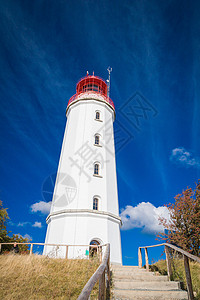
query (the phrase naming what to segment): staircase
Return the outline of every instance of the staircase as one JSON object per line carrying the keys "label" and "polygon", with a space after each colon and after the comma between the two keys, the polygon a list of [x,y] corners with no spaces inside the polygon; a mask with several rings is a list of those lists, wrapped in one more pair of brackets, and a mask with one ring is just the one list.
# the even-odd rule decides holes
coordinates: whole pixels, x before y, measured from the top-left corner
{"label": "staircase", "polygon": [[114,299],[118,300],[137,299],[163,299],[167,300],[184,299],[189,299],[186,291],[181,290],[179,282],[169,281],[167,276],[156,275],[152,272],[148,272],[144,269],[140,269],[135,266],[122,266],[112,265],[112,272],[113,284],[114,288],[113,289]]}

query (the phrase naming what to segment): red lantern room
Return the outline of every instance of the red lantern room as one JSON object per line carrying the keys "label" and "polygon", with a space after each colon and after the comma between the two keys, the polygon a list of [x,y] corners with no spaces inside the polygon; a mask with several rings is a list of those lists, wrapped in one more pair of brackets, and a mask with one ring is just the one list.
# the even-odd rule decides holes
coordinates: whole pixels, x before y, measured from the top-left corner
{"label": "red lantern room", "polygon": [[87,74],[87,75],[80,80],[77,84],[76,89],[76,94],[71,97],[68,103],[67,110],[69,106],[70,105],[76,101],[81,100],[81,94],[96,94],[101,96],[105,102],[106,102],[115,110],[114,104],[112,100],[108,97],[108,87],[105,81],[101,78],[97,76]]}
{"label": "red lantern room", "polygon": [[80,93],[92,91],[102,94],[107,97],[107,85],[105,81],[99,77],[92,75],[93,76],[88,75],[87,76],[81,79],[77,84],[76,90],[77,94],[81,94]]}

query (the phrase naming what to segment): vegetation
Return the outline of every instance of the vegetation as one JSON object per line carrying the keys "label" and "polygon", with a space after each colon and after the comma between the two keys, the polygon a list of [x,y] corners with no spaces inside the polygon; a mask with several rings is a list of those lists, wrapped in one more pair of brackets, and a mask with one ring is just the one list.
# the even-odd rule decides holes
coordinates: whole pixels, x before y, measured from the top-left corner
{"label": "vegetation", "polygon": [[0,202],[0,242],[3,242],[6,238],[7,234],[6,225],[6,221],[9,217],[8,216],[7,209],[4,209],[2,203],[1,199]]}
{"label": "vegetation", "polygon": [[[23,243],[28,242],[28,239],[23,237],[19,235],[13,234],[11,238],[8,234],[11,232],[8,232],[6,227],[6,223],[9,218],[7,211],[7,208],[3,208],[3,205],[1,199],[0,202],[0,243],[10,243],[14,242]],[[19,247],[19,251],[22,252],[27,252],[28,248],[28,245],[20,245]],[[5,245],[2,247],[2,251],[10,251],[12,247],[12,245]]]}
{"label": "vegetation", "polygon": [[[47,299],[77,299],[83,288],[86,283],[95,271],[99,265],[97,259],[85,260],[87,259],[76,260],[54,259],[36,255],[29,256],[25,255],[15,255],[9,254],[9,255],[0,255],[0,299],[8,300],[13,299],[40,299],[44,300]],[[98,286],[96,285],[92,292],[91,299],[96,299],[98,294]]]}
{"label": "vegetation", "polygon": [[[176,281],[180,281],[183,282],[183,288],[186,289],[186,282],[184,264],[183,259],[177,258],[172,260],[172,265],[173,275],[172,279]],[[192,278],[193,289],[196,295],[195,299],[200,299],[200,264],[190,261],[191,278]],[[166,260],[160,260],[151,266],[150,265],[151,270],[155,271],[159,271],[162,275],[167,275],[167,269]]]}
{"label": "vegetation", "polygon": [[200,256],[200,202],[200,179],[197,184],[195,189],[188,188],[181,193],[183,194],[178,194],[175,198],[175,203],[166,205],[169,211],[170,217],[169,221],[164,218],[160,218],[160,223],[167,229],[167,233],[160,233],[158,236],[159,239],[165,240],[165,241],[176,245],[196,256]]}
{"label": "vegetation", "polygon": [[[9,252],[14,245],[2,245],[2,253],[9,253],[6,255],[0,255],[0,299],[8,300],[15,299],[43,299],[77,299],[83,288],[86,283],[95,271],[99,265],[96,255],[93,259],[69,260],[48,258],[44,256],[35,255],[29,256],[31,255],[12,254]],[[13,243],[11,242],[24,243],[29,240],[19,235],[15,235],[9,236],[10,232],[7,231],[6,222],[9,218],[6,207],[4,209],[1,200],[0,203],[0,243]],[[98,285],[95,285],[91,295],[91,299],[96,299],[98,294]],[[19,253],[29,253],[27,245],[19,245]]]}

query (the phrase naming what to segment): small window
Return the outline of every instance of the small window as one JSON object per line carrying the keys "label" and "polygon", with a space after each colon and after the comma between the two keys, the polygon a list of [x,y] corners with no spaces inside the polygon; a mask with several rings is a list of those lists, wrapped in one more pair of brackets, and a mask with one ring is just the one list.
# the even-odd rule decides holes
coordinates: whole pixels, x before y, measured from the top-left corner
{"label": "small window", "polygon": [[93,91],[95,91],[99,92],[99,86],[97,85],[93,85]]}
{"label": "small window", "polygon": [[99,145],[99,135],[95,135],[95,145]]}
{"label": "small window", "polygon": [[96,112],[96,119],[99,120],[100,120],[100,113],[98,112]]}
{"label": "small window", "polygon": [[97,198],[93,198],[93,210],[98,210],[99,203],[99,199]]}
{"label": "small window", "polygon": [[94,165],[94,173],[95,175],[99,175],[99,165],[100,164],[96,163]]}

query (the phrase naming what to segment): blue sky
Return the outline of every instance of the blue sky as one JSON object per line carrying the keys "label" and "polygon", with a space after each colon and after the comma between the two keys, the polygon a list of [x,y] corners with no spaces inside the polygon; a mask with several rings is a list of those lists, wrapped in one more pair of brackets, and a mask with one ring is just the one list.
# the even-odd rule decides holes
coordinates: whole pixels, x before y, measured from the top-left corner
{"label": "blue sky", "polygon": [[[106,79],[108,65],[113,68],[111,83],[111,95],[116,107],[116,120],[115,124],[117,173],[120,211],[126,224],[125,229],[121,231],[123,258],[124,264],[137,264],[137,247],[155,243],[155,233],[157,229],[157,216],[165,204],[173,201],[173,197],[188,186],[193,187],[200,175],[200,89],[199,85],[200,73],[199,55],[200,51],[200,1],[169,0],[99,1],[90,0],[80,1],[40,1],[23,1],[5,0],[0,2],[0,134],[1,175],[0,186],[0,198],[8,209],[10,218],[9,229],[14,233],[31,236],[34,242],[41,242],[45,240],[46,226],[45,222],[50,200],[42,192],[51,175],[56,173],[66,120],[65,111],[68,100],[75,92],[76,83],[88,71]],[[130,107],[141,117],[136,118],[130,114]],[[151,259],[157,259],[158,251],[151,252]],[[134,108],[139,105],[147,109]],[[38,202],[41,206],[31,206]]]}

